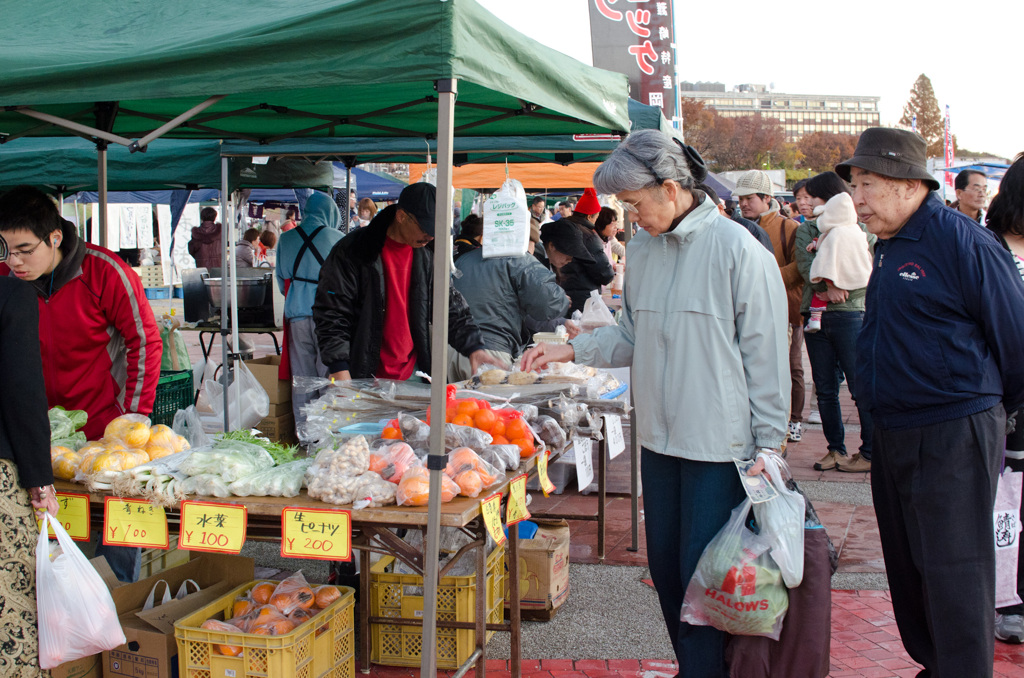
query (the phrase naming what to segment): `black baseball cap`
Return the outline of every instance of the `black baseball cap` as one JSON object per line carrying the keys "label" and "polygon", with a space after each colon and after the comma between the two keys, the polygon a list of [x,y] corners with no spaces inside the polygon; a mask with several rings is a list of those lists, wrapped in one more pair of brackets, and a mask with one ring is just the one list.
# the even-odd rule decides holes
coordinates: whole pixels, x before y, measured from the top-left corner
{"label": "black baseball cap", "polygon": [[398,207],[415,217],[421,230],[426,234],[431,236],[435,236],[435,221],[436,189],[434,185],[424,182],[419,182],[408,186],[402,190],[398,200]]}

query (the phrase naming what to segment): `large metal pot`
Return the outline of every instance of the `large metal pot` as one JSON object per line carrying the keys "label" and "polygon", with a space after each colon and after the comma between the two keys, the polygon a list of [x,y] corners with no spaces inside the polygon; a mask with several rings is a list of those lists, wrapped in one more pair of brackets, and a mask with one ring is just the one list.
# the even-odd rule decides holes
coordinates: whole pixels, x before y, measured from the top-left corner
{"label": "large metal pot", "polygon": [[[237,287],[239,309],[262,307],[264,301],[266,288],[266,281],[262,278],[237,278]],[[218,277],[205,277],[204,281],[209,297],[211,306],[218,309],[222,307],[221,292],[222,279]],[[230,296],[230,285],[227,291],[229,296],[228,303],[229,308],[231,303]]]}

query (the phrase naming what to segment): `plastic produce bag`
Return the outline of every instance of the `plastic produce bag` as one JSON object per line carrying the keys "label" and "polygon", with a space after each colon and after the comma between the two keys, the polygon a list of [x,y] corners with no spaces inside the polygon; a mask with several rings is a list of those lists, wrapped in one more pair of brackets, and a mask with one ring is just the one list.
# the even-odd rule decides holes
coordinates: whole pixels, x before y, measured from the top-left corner
{"label": "plastic produce bag", "polygon": [[[243,361],[235,361],[233,380],[227,385],[229,402],[228,415],[228,430],[240,430],[253,428],[269,414],[269,396]],[[209,433],[224,431],[224,408],[225,370],[210,360],[207,365],[202,387],[196,407],[204,430]]]}
{"label": "plastic produce bag", "polygon": [[493,437],[487,432],[471,427],[452,424],[445,424],[445,445],[447,450],[453,450],[460,447],[468,447],[474,449],[483,449],[488,446],[493,442]]}
{"label": "plastic produce bag", "polygon": [[309,496],[331,504],[350,504],[357,498],[355,492],[364,481],[359,477],[368,471],[370,459],[369,446],[364,436],[357,436],[346,441],[337,449],[330,447],[321,450],[310,467],[306,470],[306,480]]}
{"label": "plastic produce bag", "polygon": [[747,498],[733,510],[729,520],[703,551],[695,572],[687,588],[682,609],[681,620],[692,625],[709,625],[733,635],[766,636],[778,641],[788,604],[788,592],[782,580],[781,571],[768,554],[773,542],[766,536],[756,534],[745,524],[753,503]]}
{"label": "plastic produce bag", "polygon": [[524,188],[519,181],[509,178],[484,203],[483,216],[482,253],[484,258],[488,258],[524,255],[528,250],[530,231],[530,215]]}
{"label": "plastic produce bag", "polygon": [[588,333],[600,327],[614,325],[616,324],[614,317],[597,290],[592,290],[590,296],[585,303],[583,311],[578,323],[582,332]]}
{"label": "plastic produce bag", "polygon": [[299,459],[243,477],[233,482],[228,486],[228,490],[235,496],[265,496],[294,497],[299,494],[304,484],[306,472],[313,462],[313,459]]}
{"label": "plastic produce bag", "polygon": [[217,475],[226,483],[231,483],[244,477],[274,467],[274,461],[269,452],[261,446],[234,440],[220,440],[211,448],[197,449],[181,463],[180,470],[184,475],[194,476],[205,474]]}
{"label": "plastic produce bag", "polygon": [[219,475],[207,473],[191,476],[182,481],[179,486],[181,491],[188,495],[193,495],[226,498],[232,495],[227,482]]}
{"label": "plastic produce bag", "polygon": [[370,455],[370,461],[369,470],[378,474],[385,480],[397,485],[408,468],[414,465],[419,465],[420,463],[411,446],[403,442],[392,444]]}
{"label": "plastic produce bag", "polygon": [[451,454],[445,472],[460,488],[459,494],[469,497],[477,497],[481,491],[498,483],[504,476],[503,470],[499,471],[485,461],[473,450],[467,447],[455,449]]}
{"label": "plastic produce bag", "polygon": [[[46,669],[55,668],[61,664],[112,649],[126,642],[111,595],[102,579],[72,540],[58,520],[46,512],[43,517],[36,553],[36,595],[38,618],[40,668]],[[56,555],[51,557],[51,546],[48,536],[48,528],[52,528],[61,551]]]}
{"label": "plastic produce bag", "polygon": [[354,509],[358,509],[378,507],[394,503],[397,490],[396,484],[389,482],[373,471],[368,471],[357,478],[358,482],[354,491],[352,503]]}
{"label": "plastic produce bag", "polygon": [[202,428],[202,422],[194,405],[191,405],[186,408],[175,413],[172,426],[174,433],[185,438],[192,448],[205,447],[211,445],[213,441]]}
{"label": "plastic produce bag", "polygon": [[160,321],[160,334],[163,346],[161,365],[161,371],[178,371],[193,370],[187,347],[179,329],[181,325],[177,319],[164,313]]}
{"label": "plastic produce bag", "polygon": [[480,458],[498,469],[509,470],[517,470],[521,461],[521,451],[518,445],[513,445],[490,445],[484,448],[480,453]]}
{"label": "plastic produce bag", "polygon": [[[427,506],[429,498],[429,472],[424,466],[417,466],[407,470],[398,486],[396,494],[396,501],[398,505],[417,506]],[[441,497],[442,503],[451,502],[459,493],[461,488],[446,474],[442,472],[442,488]]]}
{"label": "plastic produce bag", "polygon": [[801,494],[789,488],[785,482],[791,475],[787,463],[778,455],[760,453],[758,457],[765,461],[765,474],[771,484],[778,491],[778,496],[766,502],[754,504],[753,511],[762,534],[772,540],[771,556],[781,571],[784,582],[788,588],[794,588],[800,585],[803,575],[804,555],[805,501]]}

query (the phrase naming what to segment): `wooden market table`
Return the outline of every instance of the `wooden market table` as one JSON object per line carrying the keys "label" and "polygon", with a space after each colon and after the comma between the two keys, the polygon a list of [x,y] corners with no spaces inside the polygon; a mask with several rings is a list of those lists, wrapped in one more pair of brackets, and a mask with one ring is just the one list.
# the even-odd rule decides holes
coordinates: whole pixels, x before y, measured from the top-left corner
{"label": "wooden market table", "polygon": [[[246,506],[248,516],[247,539],[281,541],[281,513],[287,507],[319,509],[334,508],[350,511],[352,523],[352,546],[360,552],[360,663],[363,673],[369,673],[372,648],[371,623],[405,626],[422,626],[423,620],[391,617],[370,617],[371,584],[370,571],[370,553],[377,552],[399,559],[423,575],[423,554],[400,538],[388,528],[425,530],[427,523],[427,507],[407,507],[391,506],[362,509],[326,504],[311,497],[303,490],[297,497],[189,497],[190,500]],[[435,621],[438,628],[470,629],[475,632],[476,649],[456,673],[459,677],[475,665],[476,675],[483,677],[486,671],[486,632],[491,631],[509,632],[511,640],[511,675],[517,678],[521,675],[521,623],[519,597],[518,525],[508,526],[508,580],[510,621],[487,624],[486,595],[486,554],[487,531],[482,519],[480,502],[485,496],[475,498],[459,497],[441,507],[441,526],[460,529],[473,538],[472,542],[463,546],[439,573],[439,579],[447,574],[458,561],[474,552],[477,587],[476,591],[475,622]],[[506,498],[511,480],[525,472],[529,477],[536,474],[536,455],[522,462],[519,469],[507,473],[500,484],[487,490],[486,497],[501,491]],[[180,529],[180,516],[178,508],[166,508],[169,532]],[[83,486],[65,481],[55,481],[57,492],[84,493]],[[103,509],[90,511],[91,522],[103,530]],[[90,503],[103,504],[105,498],[113,494],[90,493]]]}

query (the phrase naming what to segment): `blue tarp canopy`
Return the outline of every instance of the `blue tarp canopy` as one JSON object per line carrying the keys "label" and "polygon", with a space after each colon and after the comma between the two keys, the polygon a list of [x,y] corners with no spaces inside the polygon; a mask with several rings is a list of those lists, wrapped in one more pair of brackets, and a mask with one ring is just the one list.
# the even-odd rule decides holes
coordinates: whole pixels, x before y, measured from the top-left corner
{"label": "blue tarp canopy", "polygon": [[1010,166],[1009,165],[996,163],[977,163],[977,164],[940,168],[935,171],[948,172],[958,175],[961,171],[970,170],[984,173],[989,180],[1001,180]]}
{"label": "blue tarp canopy", "polygon": [[[357,199],[369,198],[374,201],[397,200],[402,190],[406,187],[407,183],[389,175],[371,172],[357,167],[352,167],[352,182],[357,194]],[[346,176],[346,169],[343,163],[335,162],[335,186],[339,191],[344,189]]]}

